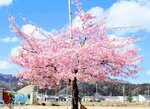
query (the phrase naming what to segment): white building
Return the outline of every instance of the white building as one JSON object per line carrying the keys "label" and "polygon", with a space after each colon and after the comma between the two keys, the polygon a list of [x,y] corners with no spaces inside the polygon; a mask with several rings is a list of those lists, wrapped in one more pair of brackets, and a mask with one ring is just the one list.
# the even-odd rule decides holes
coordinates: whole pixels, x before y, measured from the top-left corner
{"label": "white building", "polygon": [[92,96],[84,96],[82,99],[82,101],[90,102],[94,101],[94,97]]}
{"label": "white building", "polygon": [[3,100],[3,95],[4,89],[2,88],[0,88],[0,100]]}
{"label": "white building", "polygon": [[106,96],[105,99],[105,101],[112,102],[123,102],[124,101],[124,97],[122,96]]}
{"label": "white building", "polygon": [[36,99],[36,97],[38,92],[37,91],[37,87],[33,85],[28,85],[17,91],[18,94],[23,94],[27,96],[29,101],[31,101],[28,103],[33,104],[35,102],[36,102],[37,97]]}
{"label": "white building", "polygon": [[[114,102],[124,102],[124,97],[122,96],[100,96],[96,98],[103,101]],[[82,99],[82,101],[90,101],[88,102],[93,101],[94,101],[95,97],[96,96],[84,96]]]}
{"label": "white building", "polygon": [[139,95],[139,102],[150,102],[150,95]]}
{"label": "white building", "polygon": [[0,107],[4,105],[3,95],[4,89],[2,88],[0,88]]}

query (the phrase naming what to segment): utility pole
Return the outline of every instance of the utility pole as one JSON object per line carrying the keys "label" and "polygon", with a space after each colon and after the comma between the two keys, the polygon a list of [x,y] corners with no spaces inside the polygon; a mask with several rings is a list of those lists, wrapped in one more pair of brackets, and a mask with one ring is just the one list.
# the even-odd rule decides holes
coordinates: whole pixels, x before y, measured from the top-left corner
{"label": "utility pole", "polygon": [[124,84],[122,89],[123,93],[123,96],[125,96],[125,88]]}
{"label": "utility pole", "polygon": [[69,105],[69,94],[68,83],[67,86],[67,94],[68,100],[66,100],[67,102],[67,109],[70,107],[68,107]]}
{"label": "utility pole", "polygon": [[11,91],[11,82],[9,77],[9,91]]}
{"label": "utility pole", "polygon": [[98,106],[98,102],[97,104],[98,100],[98,89],[97,91],[98,87],[98,84],[96,82],[96,86],[95,89],[96,87],[95,99],[95,105]]}
{"label": "utility pole", "polygon": [[96,84],[96,96],[98,96],[97,87],[98,84]]}
{"label": "utility pole", "polygon": [[146,96],[147,92],[146,90],[147,90],[145,86],[145,91],[144,91]]}
{"label": "utility pole", "polygon": [[125,86],[124,84],[122,88],[123,94],[123,102],[125,99]]}
{"label": "utility pole", "polygon": [[149,85],[148,88],[148,96],[150,94],[149,89]]}

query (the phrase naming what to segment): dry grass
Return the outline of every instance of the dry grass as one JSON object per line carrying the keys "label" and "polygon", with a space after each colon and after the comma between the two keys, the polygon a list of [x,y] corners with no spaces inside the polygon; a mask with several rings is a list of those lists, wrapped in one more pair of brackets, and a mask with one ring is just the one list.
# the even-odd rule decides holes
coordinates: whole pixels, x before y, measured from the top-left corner
{"label": "dry grass", "polygon": [[[150,106],[150,103],[129,103],[115,102],[109,102],[104,101],[100,102],[82,102],[83,105],[88,106],[94,106],[109,107],[146,107]],[[56,104],[55,103],[55,102],[45,101],[41,101],[36,104],[42,105],[40,104],[45,103],[46,106],[52,106],[52,103]],[[58,104],[60,106],[67,106],[67,104],[70,105],[70,102],[56,102],[57,105]]]}
{"label": "dry grass", "polygon": [[[125,104],[113,102],[82,102],[84,106],[88,109],[150,109],[150,104],[146,103],[141,104],[139,103],[129,103],[131,104],[127,103]],[[59,105],[62,105],[60,106],[51,106],[51,103],[47,101],[45,102],[46,106],[38,105],[29,105],[18,107],[20,106],[15,106],[12,108],[10,109],[71,109],[71,107],[70,106],[66,106],[67,104],[67,102],[58,102]],[[1,109],[9,109],[9,108],[5,106],[5,107],[0,108]],[[43,100],[40,104],[44,102]]]}
{"label": "dry grass", "polygon": [[[20,108],[17,106],[16,106],[13,108],[11,109],[71,109],[71,107],[61,106],[21,106],[21,108]],[[150,107],[101,107],[91,106],[87,106],[87,109],[150,109]],[[10,109],[7,107],[2,107],[4,108],[0,108],[3,109]]]}

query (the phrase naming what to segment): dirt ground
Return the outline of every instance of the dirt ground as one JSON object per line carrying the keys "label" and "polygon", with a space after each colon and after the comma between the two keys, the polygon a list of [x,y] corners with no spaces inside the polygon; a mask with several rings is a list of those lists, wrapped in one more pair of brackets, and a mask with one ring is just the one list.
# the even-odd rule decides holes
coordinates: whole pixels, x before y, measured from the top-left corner
{"label": "dirt ground", "polygon": [[[11,109],[71,109],[71,107],[61,106],[24,106],[18,107],[20,106],[16,106]],[[150,109],[150,107],[106,107],[92,106],[87,106],[87,109]],[[7,107],[1,107],[0,109],[10,109]]]}

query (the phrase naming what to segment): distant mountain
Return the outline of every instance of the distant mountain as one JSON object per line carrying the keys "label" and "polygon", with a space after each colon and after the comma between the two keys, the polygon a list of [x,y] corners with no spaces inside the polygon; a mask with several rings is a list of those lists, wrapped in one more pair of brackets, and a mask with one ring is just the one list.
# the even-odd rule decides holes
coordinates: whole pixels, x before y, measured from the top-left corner
{"label": "distant mountain", "polygon": [[[122,96],[123,94],[123,86],[124,88],[125,95],[131,95],[144,94],[148,94],[148,87],[150,87],[150,84],[147,83],[143,84],[132,84],[127,81],[121,80],[113,80],[115,81],[111,82],[106,81],[102,83],[96,82],[85,83],[83,82],[78,82],[79,93],[81,96],[90,95],[95,95],[96,91],[96,85],[97,87],[97,91],[100,95],[104,95],[107,96],[111,95],[115,96],[118,95]],[[0,75],[0,88],[5,88],[6,90],[10,90],[10,89],[15,91],[21,89],[23,86],[18,86],[17,84],[19,80],[11,75],[1,74]],[[56,90],[54,89],[51,90],[47,89],[40,89],[39,92],[41,93],[54,94],[57,92],[61,95],[62,94],[66,94],[67,91],[67,89],[71,95],[71,86],[68,87],[68,89],[66,87],[67,85],[63,82],[61,82],[61,88]],[[28,84],[27,82],[24,86],[27,85]]]}
{"label": "distant mountain", "polygon": [[118,80],[120,79],[116,80],[116,82],[124,84],[132,84],[130,82],[123,80]]}
{"label": "distant mountain", "polygon": [[[124,94],[128,96],[131,95],[143,94],[147,94],[149,93],[148,91],[148,87],[150,87],[150,84],[146,83],[142,84],[132,84],[126,81],[120,80],[115,80],[115,82],[110,82],[106,81],[102,83],[96,82],[91,83],[93,82],[89,83],[79,82],[78,83],[79,92],[80,96],[86,96],[84,95],[88,96],[95,95],[96,91],[96,88],[99,95],[110,96],[108,95],[117,96],[121,96],[123,95],[123,91],[124,89]],[[69,94],[71,94],[71,86],[69,86],[68,89],[65,87],[59,90],[58,93],[59,95],[66,94],[67,90],[69,90]],[[97,89],[96,87],[97,85]]]}
{"label": "distant mountain", "polygon": [[15,77],[11,76],[13,75],[7,74],[0,74],[0,81],[3,81],[7,83],[10,82],[18,82],[19,79]]}
{"label": "distant mountain", "polygon": [[18,78],[14,77],[13,76],[9,74],[10,75],[6,74],[0,74],[0,88],[5,88],[7,90],[11,89],[15,90],[17,88],[17,84],[19,80]]}

